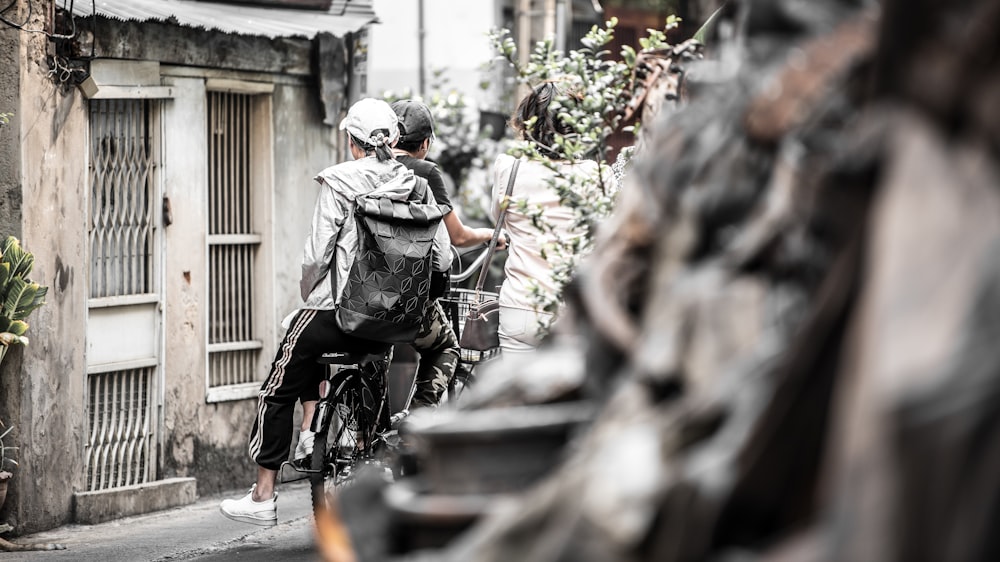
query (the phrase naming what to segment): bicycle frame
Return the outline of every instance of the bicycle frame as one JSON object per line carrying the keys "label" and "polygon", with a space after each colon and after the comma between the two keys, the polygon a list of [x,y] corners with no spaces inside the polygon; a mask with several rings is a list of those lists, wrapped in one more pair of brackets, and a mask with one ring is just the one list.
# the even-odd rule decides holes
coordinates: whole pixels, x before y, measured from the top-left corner
{"label": "bicycle frame", "polygon": [[452,260],[452,264],[459,264],[459,269],[456,273],[454,266],[451,276],[451,283],[455,284],[466,281],[479,271],[488,253],[488,248],[485,248],[465,270],[460,269],[462,255],[455,246],[451,246]]}
{"label": "bicycle frame", "polygon": [[[349,392],[353,392],[352,388],[371,394],[376,407],[373,423],[369,423],[366,419],[364,424],[360,424],[357,430],[359,441],[368,444],[374,444],[379,435],[379,430],[383,423],[383,413],[388,410],[387,381],[368,381],[363,369],[345,369],[334,373],[332,369],[328,370],[328,374],[320,386],[320,399],[317,404],[310,429],[317,434],[328,434],[337,409],[337,399],[345,396]],[[377,389],[372,393],[372,385],[376,385]],[[359,412],[351,413],[356,416]]]}
{"label": "bicycle frame", "polygon": [[[324,507],[330,489],[349,479],[357,463],[374,459],[382,446],[389,444],[387,437],[401,418],[407,415],[408,401],[401,412],[390,412],[389,387],[389,365],[392,356],[391,349],[384,354],[366,355],[341,352],[324,354],[318,361],[327,367],[319,389],[319,398],[309,427],[315,434],[312,456],[306,466],[285,462],[296,472],[307,475],[312,483],[314,511]],[[485,249],[464,272],[453,273],[450,290],[455,291],[455,284],[466,280],[479,270],[486,256]],[[460,254],[452,247],[454,261],[460,262]],[[411,379],[410,398],[415,381]]]}

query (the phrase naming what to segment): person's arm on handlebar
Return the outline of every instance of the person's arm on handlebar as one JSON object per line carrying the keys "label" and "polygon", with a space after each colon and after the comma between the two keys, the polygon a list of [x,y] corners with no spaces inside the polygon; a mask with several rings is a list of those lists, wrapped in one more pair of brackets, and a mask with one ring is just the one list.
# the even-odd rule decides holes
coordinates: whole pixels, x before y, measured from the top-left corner
{"label": "person's arm on handlebar", "polygon": [[[444,216],[444,222],[453,246],[460,247],[468,247],[488,243],[492,237],[494,229],[484,227],[478,228],[470,227],[464,224],[456,212],[453,211]],[[497,245],[498,250],[506,249],[507,244],[506,233],[501,232]]]}

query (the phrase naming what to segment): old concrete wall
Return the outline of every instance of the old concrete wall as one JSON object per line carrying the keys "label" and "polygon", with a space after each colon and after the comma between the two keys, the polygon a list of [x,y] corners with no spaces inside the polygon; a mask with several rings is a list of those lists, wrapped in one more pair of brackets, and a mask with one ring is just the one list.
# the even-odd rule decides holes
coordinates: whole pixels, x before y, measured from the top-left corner
{"label": "old concrete wall", "polygon": [[206,95],[203,77],[183,78],[167,77],[164,83],[175,87],[175,98],[164,103],[164,190],[171,203],[173,223],[165,228],[164,286],[166,306],[165,325],[164,390],[164,471],[166,476],[194,476],[198,457],[228,468],[240,460],[235,434],[241,425],[249,422],[249,414],[237,415],[236,410],[249,410],[233,402],[211,407],[205,403],[207,290],[206,236],[207,210],[207,184]]}
{"label": "old concrete wall", "polygon": [[[45,62],[47,39],[43,34],[20,34],[18,127],[20,185],[5,186],[5,202],[22,198],[23,205],[10,211],[16,216],[19,209],[22,245],[36,257],[32,278],[49,287],[46,305],[29,317],[29,346],[24,349],[20,369],[6,374],[20,378],[20,412],[16,420],[20,462],[13,505],[7,521],[21,532],[50,528],[69,521],[73,491],[79,488],[83,478],[83,446],[85,441],[84,366],[87,272],[86,257],[86,152],[88,133],[86,107],[76,89],[58,84],[50,76]],[[31,28],[42,27],[40,20],[29,22]],[[39,0],[34,13],[44,13]]]}
{"label": "old concrete wall", "polygon": [[298,282],[300,276],[303,244],[308,234],[314,205],[320,186],[313,179],[318,172],[336,162],[335,139],[340,131],[323,125],[322,109],[313,87],[279,85],[274,92],[274,156],[275,160],[274,235],[277,246],[274,263],[276,316],[278,321],[301,304]]}
{"label": "old concrete wall", "polygon": [[[155,60],[162,63],[222,69],[304,76],[311,75],[314,67],[312,58],[313,48],[311,41],[303,38],[279,38],[253,37],[212,32],[208,33],[201,29],[182,28],[164,22],[124,22],[98,17],[99,34],[95,42],[95,49],[102,57],[135,60]],[[81,21],[80,25],[90,26],[88,19]]]}
{"label": "old concrete wall", "polygon": [[20,223],[19,214],[21,205],[20,188],[20,145],[18,141],[21,121],[18,111],[20,76],[20,34],[17,30],[4,26],[0,26],[0,113],[14,113],[7,125],[0,126],[0,232],[20,235]]}

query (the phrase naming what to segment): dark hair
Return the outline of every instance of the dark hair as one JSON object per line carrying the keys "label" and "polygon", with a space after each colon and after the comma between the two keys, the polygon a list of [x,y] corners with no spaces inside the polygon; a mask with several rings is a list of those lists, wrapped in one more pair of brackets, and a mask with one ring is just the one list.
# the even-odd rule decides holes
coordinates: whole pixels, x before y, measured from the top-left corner
{"label": "dark hair", "polygon": [[406,152],[411,153],[417,152],[424,141],[430,137],[425,137],[418,140],[400,140],[395,147]]}
{"label": "dark hair", "polygon": [[[381,162],[394,159],[391,148],[388,143],[374,146],[363,141],[351,133],[350,138],[355,145],[364,151],[366,155],[374,153],[378,161]],[[381,132],[388,138],[390,132],[386,129],[378,129],[372,132]]]}
{"label": "dark hair", "polygon": [[[570,135],[574,130],[560,119],[556,111],[549,109],[554,97],[560,94],[558,87],[552,82],[544,82],[536,87],[521,101],[511,119],[510,126],[520,134],[523,139],[532,141],[537,147],[540,153],[552,159],[564,157],[554,143],[556,135]],[[527,127],[532,118],[536,118],[529,130]]]}

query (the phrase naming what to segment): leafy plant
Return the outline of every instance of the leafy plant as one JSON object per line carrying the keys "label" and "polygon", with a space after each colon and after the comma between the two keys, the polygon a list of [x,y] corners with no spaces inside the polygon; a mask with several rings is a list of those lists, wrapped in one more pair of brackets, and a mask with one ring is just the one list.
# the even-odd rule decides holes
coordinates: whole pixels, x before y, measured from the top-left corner
{"label": "leafy plant", "polygon": [[[498,60],[514,69],[516,82],[530,88],[547,81],[556,83],[561,94],[549,106],[572,131],[566,134],[556,134],[551,146],[539,147],[536,142],[516,141],[507,152],[517,156],[526,156],[547,166],[554,172],[552,186],[565,206],[573,211],[573,228],[581,236],[560,238],[539,207],[533,208],[523,201],[511,202],[522,212],[528,215],[537,229],[551,241],[543,248],[543,255],[552,268],[553,278],[559,290],[556,294],[548,294],[537,285],[532,289],[538,310],[555,311],[562,299],[562,289],[572,279],[581,258],[592,249],[596,229],[613,211],[618,188],[607,160],[609,137],[620,127],[626,107],[633,97],[633,77],[638,58],[634,46],[624,46],[617,59],[605,48],[613,39],[618,20],[612,17],[602,28],[595,25],[581,41],[583,48],[564,53],[555,49],[551,40],[537,42],[524,65],[519,64],[516,44],[507,29],[494,30],[489,36]],[[667,38],[669,31],[679,26],[680,18],[669,16],[662,30],[649,29],[647,36],[639,39],[640,53],[670,48]],[[581,161],[586,159],[597,161],[601,172],[596,178],[562,173],[555,160]],[[625,131],[635,133],[635,127],[627,127]]]}
{"label": "leafy plant", "polygon": [[[12,345],[18,344],[27,345],[29,340],[25,335],[29,327],[25,319],[35,310],[44,304],[47,288],[30,280],[29,276],[34,264],[34,256],[22,248],[18,239],[9,235],[0,245],[0,363]],[[4,473],[6,469],[16,467],[18,462],[9,456],[9,452],[16,451],[17,447],[7,446],[4,440],[14,428],[7,428],[0,420],[0,474]]]}
{"label": "leafy plant", "polygon": [[28,345],[28,339],[25,335],[29,327],[26,319],[35,310],[44,304],[48,288],[30,280],[29,276],[34,264],[34,256],[22,248],[18,239],[9,235],[0,245],[0,362],[10,346],[16,344]]}
{"label": "leafy plant", "polygon": [[18,465],[17,461],[9,455],[10,453],[17,450],[17,447],[7,446],[4,441],[13,429],[13,427],[7,428],[3,423],[0,419],[0,475],[6,472],[9,479],[10,473],[9,469],[14,470]]}

